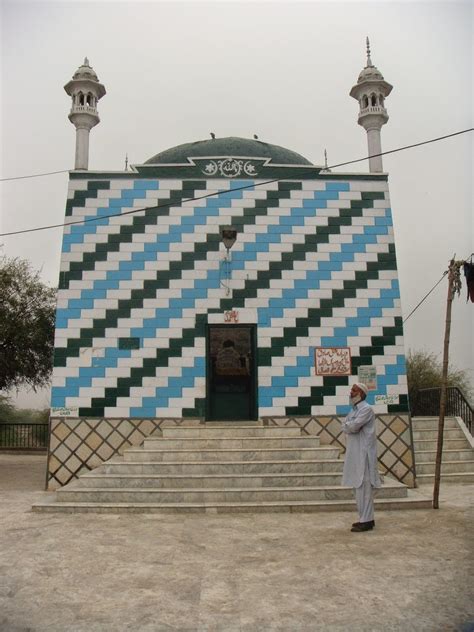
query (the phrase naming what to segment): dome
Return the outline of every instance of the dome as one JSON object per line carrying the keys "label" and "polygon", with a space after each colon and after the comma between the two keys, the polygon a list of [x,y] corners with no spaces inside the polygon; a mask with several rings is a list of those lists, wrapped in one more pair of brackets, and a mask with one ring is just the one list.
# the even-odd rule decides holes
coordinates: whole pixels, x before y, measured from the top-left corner
{"label": "dome", "polygon": [[77,70],[74,74],[73,77],[74,80],[81,79],[87,79],[99,82],[97,75],[93,69],[89,64],[88,58],[85,58],[83,63]]}
{"label": "dome", "polygon": [[159,164],[180,164],[187,163],[189,158],[209,157],[242,158],[268,158],[273,164],[284,165],[312,165],[310,161],[294,151],[258,140],[235,137],[226,137],[224,138],[214,138],[183,144],[163,151],[148,159],[144,164],[152,165]]}
{"label": "dome", "polygon": [[358,78],[357,83],[361,83],[365,81],[383,81],[384,78],[381,72],[374,66],[370,65],[365,67],[360,73]]}

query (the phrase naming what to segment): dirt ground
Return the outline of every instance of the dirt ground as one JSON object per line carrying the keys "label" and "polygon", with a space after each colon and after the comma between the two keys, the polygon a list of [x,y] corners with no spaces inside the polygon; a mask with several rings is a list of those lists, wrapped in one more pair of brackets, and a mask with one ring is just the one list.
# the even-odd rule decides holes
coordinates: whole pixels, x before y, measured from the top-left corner
{"label": "dirt ground", "polygon": [[474,632],[474,485],[442,485],[440,510],[378,511],[375,530],[365,533],[350,533],[351,522],[356,519],[355,512],[308,514],[149,515],[41,514],[30,512],[31,505],[44,497],[45,456],[36,454],[0,454],[0,632],[212,632],[286,632],[341,631],[360,632],[388,631],[413,632]]}

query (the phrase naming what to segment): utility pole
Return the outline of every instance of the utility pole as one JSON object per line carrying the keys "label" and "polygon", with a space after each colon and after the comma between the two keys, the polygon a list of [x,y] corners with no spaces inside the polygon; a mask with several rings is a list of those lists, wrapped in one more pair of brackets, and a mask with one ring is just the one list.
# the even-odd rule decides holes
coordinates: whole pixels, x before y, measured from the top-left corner
{"label": "utility pole", "polygon": [[446,404],[447,383],[449,360],[449,349],[451,322],[451,314],[452,302],[455,294],[460,292],[461,283],[460,276],[460,268],[464,262],[462,261],[455,261],[454,256],[449,265],[448,272],[448,288],[445,329],[443,359],[439,417],[437,449],[435,468],[435,477],[433,495],[433,509],[439,509],[439,493],[441,473],[443,442],[444,427]]}

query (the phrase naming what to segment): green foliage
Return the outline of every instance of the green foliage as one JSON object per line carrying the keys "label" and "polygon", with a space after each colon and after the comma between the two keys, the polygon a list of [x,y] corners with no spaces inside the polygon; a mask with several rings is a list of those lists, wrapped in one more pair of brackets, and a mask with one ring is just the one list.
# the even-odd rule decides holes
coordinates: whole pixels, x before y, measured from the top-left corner
{"label": "green foliage", "polygon": [[11,403],[8,397],[0,395],[0,422],[6,422],[4,423],[10,422],[15,418],[16,412],[15,408]]}
{"label": "green foliage", "polygon": [[12,403],[9,397],[0,395],[0,423],[48,423],[49,419],[49,409],[47,408],[38,410],[36,409],[18,409]]}
{"label": "green foliage", "polygon": [[[425,351],[414,351],[410,350],[406,358],[408,387],[410,402],[415,403],[417,394],[420,389],[440,387],[442,380],[442,363],[436,354]],[[461,390],[468,401],[472,398],[472,391],[467,371],[455,368],[450,366],[448,369],[448,378],[447,385],[457,387]]]}
{"label": "green foliage", "polygon": [[52,362],[54,343],[55,302],[56,290],[48,287],[40,280],[39,272],[33,270],[29,262],[15,258],[1,257],[0,262],[0,391],[6,391],[13,387],[27,385],[35,388],[47,385],[52,371]]}

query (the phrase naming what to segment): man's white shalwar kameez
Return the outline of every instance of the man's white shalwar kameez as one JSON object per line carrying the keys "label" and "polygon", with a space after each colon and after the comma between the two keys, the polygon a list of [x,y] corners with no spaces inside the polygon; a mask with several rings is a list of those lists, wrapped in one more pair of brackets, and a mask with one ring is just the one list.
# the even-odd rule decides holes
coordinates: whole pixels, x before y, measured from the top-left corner
{"label": "man's white shalwar kameez", "polygon": [[356,502],[358,508],[360,523],[374,521],[373,489],[382,486],[377,466],[377,442],[375,422],[375,415],[372,407],[364,400],[354,405],[352,410],[342,423],[342,429],[346,435],[346,451],[344,465],[342,485],[355,488]]}

